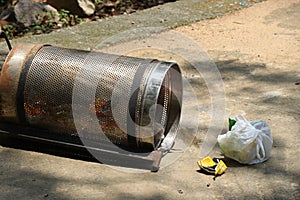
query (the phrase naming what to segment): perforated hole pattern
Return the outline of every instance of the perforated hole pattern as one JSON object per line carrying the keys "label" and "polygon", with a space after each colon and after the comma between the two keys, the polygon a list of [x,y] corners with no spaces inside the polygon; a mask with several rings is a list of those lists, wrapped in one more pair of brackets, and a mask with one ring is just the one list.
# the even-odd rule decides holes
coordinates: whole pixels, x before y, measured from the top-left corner
{"label": "perforated hole pattern", "polygon": [[[99,125],[107,137],[106,139],[97,133],[94,122],[87,116],[83,117],[81,126],[86,133],[85,137],[101,142],[108,139],[114,143],[120,145],[128,146],[127,124],[128,116],[128,106],[131,99],[131,91],[135,83],[138,71],[142,69],[141,76],[138,81],[138,94],[135,102],[135,121],[138,125],[142,114],[140,108],[144,90],[149,75],[155,66],[151,61],[143,59],[99,53],[68,49],[50,46],[45,46],[35,55],[29,67],[25,81],[24,96],[24,105],[26,121],[30,124],[41,128],[50,130],[55,133],[71,135],[77,135],[72,112],[72,95],[75,79],[81,71],[82,67],[88,66],[89,70],[84,70],[85,76],[89,76],[90,81],[82,80],[84,90],[95,87],[93,83],[97,84],[96,93],[92,103],[88,98],[84,103],[89,105],[95,104],[86,112],[90,112],[91,116],[96,114],[98,121],[97,125]],[[164,78],[164,86],[159,93],[157,102],[166,108],[160,115],[158,120],[164,127],[167,122],[167,112],[169,99],[169,82],[170,78]],[[113,114],[111,107],[117,106]],[[116,100],[117,101],[111,102],[113,94]],[[78,107],[83,106],[78,103]],[[155,142],[153,138],[153,147]]]}

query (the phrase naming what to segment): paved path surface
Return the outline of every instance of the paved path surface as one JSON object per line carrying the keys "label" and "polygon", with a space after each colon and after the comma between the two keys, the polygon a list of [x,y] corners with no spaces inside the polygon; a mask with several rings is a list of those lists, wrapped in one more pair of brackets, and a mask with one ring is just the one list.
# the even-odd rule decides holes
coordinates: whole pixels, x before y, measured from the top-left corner
{"label": "paved path surface", "polygon": [[[300,199],[300,172],[299,153],[300,109],[299,105],[300,99],[299,87],[300,77],[300,28],[299,24],[300,12],[300,0],[269,0],[226,16],[211,20],[202,21],[175,29],[185,36],[189,37],[207,50],[217,65],[225,85],[226,97],[226,116],[233,116],[240,113],[245,115],[249,120],[263,119],[270,125],[274,139],[274,143],[270,160],[261,164],[250,166],[241,165],[233,161],[225,160],[228,167],[226,173],[215,180],[210,176],[197,172],[198,168],[196,164],[199,154],[199,149],[209,127],[209,94],[201,78],[193,75],[179,57],[178,62],[182,65],[185,77],[189,79],[192,85],[202,84],[203,90],[197,91],[198,96],[202,96],[200,108],[202,122],[196,139],[184,153],[174,152],[181,156],[172,164],[162,169],[157,173],[125,173],[100,164],[10,148],[0,147],[0,199],[197,199]],[[70,30],[70,35],[76,37],[76,43],[66,37],[67,43],[61,43],[66,32],[61,30],[62,38],[52,36],[59,36],[60,32],[47,36],[33,37],[21,39],[13,42],[26,41],[40,42],[44,40],[51,43],[56,40],[59,45],[70,47],[86,49],[95,47],[101,39],[93,37],[94,46],[84,43],[80,45],[81,40],[89,36],[77,36],[80,26]],[[154,55],[163,59],[177,59],[171,55],[148,50],[147,55]],[[190,126],[186,123],[181,130],[181,134],[188,134]],[[215,156],[221,156],[217,147],[211,154]],[[143,54],[140,52],[130,52],[130,54]],[[151,47],[144,38],[147,47]],[[163,32],[161,38],[167,33]]]}

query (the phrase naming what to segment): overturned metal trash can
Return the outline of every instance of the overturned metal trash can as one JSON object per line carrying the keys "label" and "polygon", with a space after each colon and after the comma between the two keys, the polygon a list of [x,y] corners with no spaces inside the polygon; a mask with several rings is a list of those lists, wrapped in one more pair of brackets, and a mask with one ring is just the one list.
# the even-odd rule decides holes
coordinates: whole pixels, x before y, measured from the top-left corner
{"label": "overturned metal trash can", "polygon": [[182,91],[182,82],[180,69],[176,63],[122,56],[93,52],[69,49],[41,44],[18,44],[12,48],[7,57],[1,71],[0,80],[0,119],[1,124],[9,125],[6,131],[15,133],[25,137],[48,141],[73,145],[80,145],[94,152],[109,153],[106,157],[117,160],[119,156],[128,159],[137,159],[149,161],[151,169],[157,170],[161,157],[170,150],[175,139],[180,120]]}

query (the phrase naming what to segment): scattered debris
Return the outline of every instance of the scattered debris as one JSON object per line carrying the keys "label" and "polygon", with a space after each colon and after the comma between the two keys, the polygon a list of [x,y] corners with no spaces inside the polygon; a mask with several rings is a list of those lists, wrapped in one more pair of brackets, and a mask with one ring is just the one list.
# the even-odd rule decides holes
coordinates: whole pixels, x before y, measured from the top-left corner
{"label": "scattered debris", "polygon": [[50,5],[59,10],[63,9],[66,10],[70,11],[73,14],[75,14],[79,16],[79,17],[90,16],[94,14],[95,10],[95,3],[91,0],[70,0],[66,1],[56,0],[47,0],[46,3]]}
{"label": "scattered debris", "polygon": [[241,6],[246,6],[247,4],[247,2],[245,1],[243,1],[239,3]]}
{"label": "scattered debris", "polygon": [[173,2],[177,0],[142,0],[144,1],[138,0],[121,0],[123,1],[117,0],[112,1],[110,0],[104,0],[102,1],[97,1],[96,6],[95,16],[103,17],[114,16],[112,15],[128,14],[133,13],[139,10],[141,10],[155,6],[169,2]]}
{"label": "scattered debris", "polygon": [[183,194],[183,190],[179,189],[180,190],[177,190],[179,194]]}
{"label": "scattered debris", "polygon": [[246,118],[241,115],[238,115],[235,120],[237,121],[230,120],[229,131],[225,134],[218,136],[218,143],[221,149],[225,156],[235,160],[243,164],[255,164],[263,162],[267,160],[270,156],[270,152],[272,147],[273,141],[272,135],[269,126],[263,121],[259,121],[249,122]]}
{"label": "scattered debris", "polygon": [[229,118],[229,131],[231,131],[232,127],[235,125],[236,121],[235,119]]}
{"label": "scattered debris", "polygon": [[219,175],[223,174],[227,168],[227,167],[223,161],[218,159],[212,159],[212,158],[208,156],[201,160],[197,161],[199,168],[209,173],[215,174],[216,176]]}

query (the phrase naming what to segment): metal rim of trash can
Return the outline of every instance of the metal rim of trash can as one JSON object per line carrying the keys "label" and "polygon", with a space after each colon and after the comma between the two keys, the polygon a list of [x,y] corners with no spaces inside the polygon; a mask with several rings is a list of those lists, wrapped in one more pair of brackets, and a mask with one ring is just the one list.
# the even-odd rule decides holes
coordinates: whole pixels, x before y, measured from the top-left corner
{"label": "metal rim of trash can", "polygon": [[[23,122],[22,118],[25,118],[24,107],[24,100],[20,101],[24,95],[24,85],[20,84],[26,77],[26,73],[31,64],[32,60],[39,50],[45,46],[50,46],[46,44],[16,44],[9,53],[2,68],[0,79],[0,96],[1,110],[0,117],[5,120],[10,122],[17,123]],[[156,61],[153,61],[152,65],[155,65],[150,74],[147,80],[143,98],[142,96],[141,111],[149,109],[145,101],[152,102],[148,105],[157,105],[162,92],[167,92],[168,98],[163,100],[170,107],[165,111],[166,118],[171,119],[167,123],[163,135],[175,139],[179,125],[182,96],[182,82],[180,69],[176,63],[172,63]],[[157,149],[162,141],[163,138],[156,136],[154,124],[151,126],[144,127],[149,130],[141,128],[143,126],[138,126],[136,141],[139,148],[143,147],[142,143],[152,143],[154,148]],[[147,121],[148,116],[141,114],[139,117],[140,125]],[[154,134],[152,138],[146,137],[142,134],[145,132]],[[156,91],[155,95],[151,94],[151,90]],[[157,106],[155,109],[155,113],[157,113]]]}

